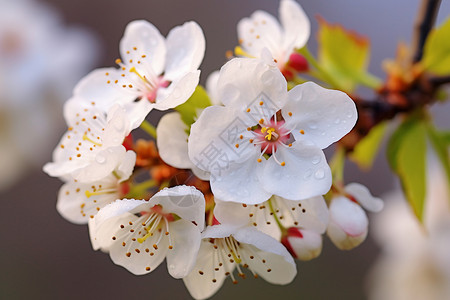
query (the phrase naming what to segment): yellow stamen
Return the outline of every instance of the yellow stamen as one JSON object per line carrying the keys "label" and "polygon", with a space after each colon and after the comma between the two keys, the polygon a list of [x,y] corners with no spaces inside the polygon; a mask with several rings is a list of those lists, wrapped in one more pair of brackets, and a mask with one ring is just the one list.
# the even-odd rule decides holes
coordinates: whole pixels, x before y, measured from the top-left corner
{"label": "yellow stamen", "polygon": [[85,193],[86,197],[89,198],[92,196],[98,195],[111,194],[115,193],[117,191],[111,190],[107,190],[95,192],[92,192],[88,190],[86,190]]}
{"label": "yellow stamen", "polygon": [[236,46],[234,50],[235,55],[238,56],[252,58],[256,58],[245,51],[239,46]]}
{"label": "yellow stamen", "polygon": [[129,72],[134,73],[142,80],[145,82],[148,82],[148,80],[138,72],[137,71],[135,68],[136,67],[131,67],[133,68],[130,68]]}

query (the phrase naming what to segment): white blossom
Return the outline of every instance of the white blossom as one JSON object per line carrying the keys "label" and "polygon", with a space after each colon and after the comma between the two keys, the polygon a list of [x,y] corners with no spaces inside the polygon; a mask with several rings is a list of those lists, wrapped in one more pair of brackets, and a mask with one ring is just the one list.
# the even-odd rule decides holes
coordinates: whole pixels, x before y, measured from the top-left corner
{"label": "white blossom", "polygon": [[44,171],[51,176],[71,176],[75,179],[82,182],[87,182],[99,180],[111,173],[126,154],[126,150],[122,145],[124,139],[131,131],[130,125],[127,119],[126,112],[121,106],[117,104],[109,109],[107,114],[101,109],[97,107],[95,102],[88,103],[75,98],[73,98],[65,104],[65,115],[68,126],[68,130],[64,135],[53,153],[53,162],[47,163],[44,167]]}
{"label": "white blossom", "polygon": [[[177,106],[185,102],[193,93],[198,83],[200,74],[198,68],[203,58],[205,47],[205,40],[201,29],[198,24],[192,21],[176,27],[171,30],[165,39],[155,26],[145,20],[137,20],[128,24],[120,44],[121,59],[115,60],[120,68],[104,68],[95,70],[86,76],[77,86],[74,91],[75,95],[88,99],[93,99],[107,109],[117,102],[121,103],[127,110],[132,119],[134,112],[146,115],[151,109],[166,110]],[[139,126],[138,122],[134,122],[134,126]],[[136,104],[140,108],[135,108]]]}
{"label": "white blossom", "polygon": [[311,82],[297,86],[288,92],[285,79],[277,68],[259,59],[235,58],[222,67],[217,84],[219,99],[224,105],[207,107],[192,126],[188,146],[189,158],[199,168],[211,173],[211,187],[214,194],[221,200],[251,204],[263,203],[274,194],[290,200],[299,200],[327,193],[331,185],[331,173],[322,150],[348,133],[356,122],[357,112],[354,103],[346,94],[339,91],[325,89]]}
{"label": "white blossom", "polygon": [[104,251],[109,251],[110,256],[114,263],[122,266],[134,274],[141,275],[152,271],[166,258],[169,273],[176,278],[181,278],[187,275],[192,269],[195,263],[201,240],[200,234],[204,227],[204,217],[205,201],[202,193],[192,187],[183,186],[176,187],[162,190],[153,196],[149,201],[129,199],[118,200],[100,210],[94,219],[93,228],[91,232],[94,236],[95,243]]}
{"label": "white blossom", "polygon": [[202,234],[202,241],[196,264],[190,274],[183,278],[184,282],[192,297],[196,299],[205,299],[210,297],[219,290],[228,275],[235,284],[237,281],[233,273],[236,268],[239,276],[244,279],[246,276],[242,269],[247,269],[252,273],[254,277],[260,277],[273,284],[288,284],[293,280],[297,272],[295,263],[288,251],[277,241],[271,237],[251,227],[238,227],[226,224],[208,226]]}

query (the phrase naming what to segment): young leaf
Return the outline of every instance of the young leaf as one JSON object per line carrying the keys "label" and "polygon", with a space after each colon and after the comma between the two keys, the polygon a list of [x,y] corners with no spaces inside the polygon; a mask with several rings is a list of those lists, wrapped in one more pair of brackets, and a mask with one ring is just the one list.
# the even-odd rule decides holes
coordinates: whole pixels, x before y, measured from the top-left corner
{"label": "young leaf", "polygon": [[428,124],[427,129],[428,136],[435,151],[446,173],[448,186],[450,189],[450,163],[448,147],[449,147],[444,135],[437,131],[437,130],[432,124]]}
{"label": "young leaf", "polygon": [[318,18],[319,24],[318,40],[319,46],[318,59],[322,67],[335,81],[340,86],[336,87],[348,92],[353,92],[358,84],[363,84],[375,89],[381,84],[380,80],[367,72],[368,59],[370,55],[369,42],[367,38],[361,36],[354,32],[349,31],[338,25],[332,25],[328,23],[322,18]]}
{"label": "young leaf", "polygon": [[439,27],[431,31],[426,41],[424,48],[424,55],[422,60],[424,68],[428,71],[434,73],[438,75],[448,75],[450,72],[450,18],[447,18],[445,22]]}
{"label": "young leaf", "polygon": [[414,212],[419,220],[423,221],[424,204],[426,193],[426,131],[425,126],[419,118],[412,117],[402,124],[391,137],[388,146],[388,158],[393,170],[400,178],[405,195]]}
{"label": "young leaf", "polygon": [[211,102],[209,97],[206,91],[202,86],[198,85],[195,90],[191,97],[184,103],[176,107],[175,110],[180,113],[182,121],[189,127],[194,123],[198,116],[197,115],[198,111],[203,109],[209,106],[211,106]]}
{"label": "young leaf", "polygon": [[388,123],[389,122],[383,122],[378,124],[370,130],[369,134],[360,141],[356,146],[351,154],[350,154],[349,158],[358,164],[360,168],[365,169],[370,169],[378,152],[380,146],[383,138],[385,135]]}

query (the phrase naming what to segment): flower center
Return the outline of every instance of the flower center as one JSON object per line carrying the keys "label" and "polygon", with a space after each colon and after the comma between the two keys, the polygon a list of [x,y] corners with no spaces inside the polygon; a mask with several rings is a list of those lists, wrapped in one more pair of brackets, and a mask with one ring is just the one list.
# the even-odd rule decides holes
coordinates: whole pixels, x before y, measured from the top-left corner
{"label": "flower center", "polygon": [[[152,103],[156,103],[157,92],[159,88],[165,88],[169,86],[171,82],[164,79],[163,76],[159,76],[153,72],[150,66],[145,64],[144,59],[148,56],[144,54],[140,56],[140,60],[127,59],[125,63],[120,59],[116,59],[116,64],[118,64],[123,72],[119,78],[111,78],[111,80],[107,80],[108,84],[114,83],[115,84],[122,85],[122,88],[127,89],[136,94],[138,100],[145,98]],[[137,47],[133,47],[133,51],[138,51]],[[131,51],[126,51],[127,55],[130,55]],[[128,76],[130,72],[136,76]],[[107,78],[111,74],[106,73]],[[126,70],[130,71],[127,74]],[[138,66],[138,69],[135,67]],[[145,70],[143,74],[143,70]]]}
{"label": "flower center", "polygon": [[[261,150],[261,154],[257,161],[262,163],[262,157],[268,158],[273,156],[273,159],[283,167],[286,163],[283,161],[279,161],[276,156],[277,147],[290,147],[293,145],[289,142],[294,139],[290,132],[292,131],[285,128],[286,123],[282,117],[281,110],[269,117],[267,115],[264,111],[264,102],[261,101],[258,107],[260,111],[257,111],[256,116],[261,117],[257,125],[246,129],[254,136],[248,140],[255,146],[259,146]],[[247,113],[251,113],[251,108],[247,108]]]}

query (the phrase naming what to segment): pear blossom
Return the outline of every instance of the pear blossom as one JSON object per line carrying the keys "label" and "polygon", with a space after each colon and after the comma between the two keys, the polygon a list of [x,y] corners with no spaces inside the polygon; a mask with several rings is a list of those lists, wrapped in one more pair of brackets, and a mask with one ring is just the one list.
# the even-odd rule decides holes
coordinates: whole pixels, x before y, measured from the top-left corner
{"label": "pear blossom", "polygon": [[333,243],[341,250],[349,250],[361,244],[366,238],[368,231],[368,219],[366,214],[362,207],[367,210],[373,212],[379,212],[383,207],[383,200],[372,196],[366,187],[357,183],[350,183],[345,188],[346,195],[336,197],[332,199],[329,207],[330,221],[327,229],[327,233]]}
{"label": "pear blossom", "polygon": [[135,275],[147,274],[152,271],[166,258],[169,273],[176,278],[184,277],[191,271],[194,266],[201,240],[201,232],[204,227],[204,213],[205,201],[201,192],[192,187],[186,186],[175,186],[177,187],[163,189],[147,201],[130,199],[118,200],[101,209],[98,214],[94,217],[92,233],[96,242],[101,249],[109,252],[110,256],[114,263],[122,266]]}
{"label": "pear blossom", "polygon": [[286,80],[276,66],[269,64],[264,60],[244,58],[235,58],[222,67],[217,84],[219,99],[224,105],[207,107],[192,126],[188,144],[189,158],[201,169],[211,173],[211,188],[216,197],[228,201],[250,204],[260,204],[275,195],[291,200],[299,200],[327,193],[331,185],[331,173],[322,150],[341,138],[351,130],[357,120],[357,112],[353,101],[343,92],[323,88],[311,82],[297,86],[288,92]]}
{"label": "pear blossom", "polygon": [[286,249],[277,241],[271,237],[251,227],[238,227],[228,224],[208,226],[202,234],[202,241],[196,264],[190,274],[183,278],[185,284],[192,297],[196,299],[205,299],[210,297],[220,289],[226,277],[230,276],[233,283],[238,283],[233,273],[236,268],[240,277],[245,279],[246,275],[242,269],[247,269],[256,277],[261,277],[270,283],[275,284],[288,284],[293,280],[297,272],[295,263],[293,259]]}
{"label": "pear blossom", "polygon": [[245,18],[240,21],[237,26],[238,35],[240,46],[236,50],[236,54],[252,57],[261,57],[261,52],[264,48],[268,49],[273,57],[276,61],[279,68],[288,79],[293,77],[293,72],[300,72],[308,70],[307,62],[303,56],[294,51],[305,46],[309,38],[311,29],[309,20],[302,8],[295,0],[281,0],[279,10],[280,24],[276,18],[264,11],[259,10],[253,13],[249,18]]}
{"label": "pear blossom", "polygon": [[117,162],[122,161],[127,152],[122,145],[125,138],[131,131],[130,125],[126,117],[126,111],[118,104],[110,108],[106,115],[103,110],[97,107],[95,102],[88,103],[85,101],[80,101],[76,98],[73,98],[65,104],[65,115],[68,126],[68,130],[64,135],[53,153],[53,162],[47,163],[44,167],[44,171],[51,176],[71,176],[78,181],[87,182],[99,180],[111,173],[117,165]]}
{"label": "pear blossom", "polygon": [[[107,109],[119,101],[128,111],[139,111],[145,115],[152,109],[165,110],[175,107],[185,102],[193,93],[199,81],[200,72],[198,68],[203,58],[205,50],[205,41],[203,33],[198,24],[192,21],[173,28],[165,39],[154,25],[144,20],[137,20],[129,23],[120,44],[120,52],[122,59],[117,59],[116,62],[120,68],[104,68],[95,70],[86,76],[77,86],[74,91],[75,96],[94,100]],[[139,109],[128,108],[139,104]],[[134,113],[130,113],[131,118]]]}
{"label": "pear blossom", "polygon": [[164,162],[174,167],[181,169],[191,169],[196,176],[203,180],[209,180],[209,173],[206,172],[198,168],[190,159],[188,155],[188,142],[187,125],[182,121],[181,116],[178,112],[173,112],[164,115],[160,120],[156,129],[157,135],[157,144],[159,155]]}
{"label": "pear blossom", "polygon": [[128,187],[124,182],[131,176],[136,160],[136,154],[131,151],[126,151],[123,161],[119,161],[113,172],[98,181],[93,181],[86,183],[79,182],[72,179],[66,183],[61,187],[58,195],[57,208],[58,212],[66,219],[73,223],[80,224],[87,224],[88,220],[93,218],[100,209],[116,200],[121,198],[126,194]]}

